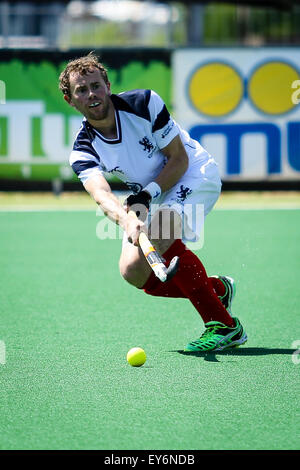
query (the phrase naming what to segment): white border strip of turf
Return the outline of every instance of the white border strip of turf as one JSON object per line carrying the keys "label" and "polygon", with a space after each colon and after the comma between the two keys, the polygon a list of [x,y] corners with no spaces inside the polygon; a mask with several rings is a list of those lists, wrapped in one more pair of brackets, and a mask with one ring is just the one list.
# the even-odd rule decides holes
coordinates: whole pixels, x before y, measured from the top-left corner
{"label": "white border strip of turf", "polygon": [[72,207],[68,208],[66,207],[62,208],[56,207],[23,207],[19,206],[21,207],[0,207],[0,212],[96,212],[98,208],[82,208],[76,207],[72,208]]}
{"label": "white border strip of turf", "polygon": [[234,206],[222,207],[217,207],[213,208],[213,211],[251,211],[272,210],[300,210],[300,206],[291,205],[289,206],[280,205],[278,206],[265,206],[257,207],[253,206],[241,207]]}

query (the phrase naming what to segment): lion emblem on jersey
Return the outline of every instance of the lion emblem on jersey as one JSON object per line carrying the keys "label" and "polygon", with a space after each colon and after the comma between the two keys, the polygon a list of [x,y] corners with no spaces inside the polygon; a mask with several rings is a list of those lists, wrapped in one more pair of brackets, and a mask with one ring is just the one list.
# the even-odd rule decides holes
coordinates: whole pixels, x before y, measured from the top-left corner
{"label": "lion emblem on jersey", "polygon": [[139,142],[139,144],[141,144],[143,146],[143,150],[147,152],[148,153],[148,157],[150,158],[154,150],[154,147],[150,140],[149,140],[147,136],[143,137]]}
{"label": "lion emblem on jersey", "polygon": [[180,186],[180,190],[176,191],[177,197],[177,202],[184,202],[188,195],[190,195],[192,192],[193,191],[189,188],[182,185]]}

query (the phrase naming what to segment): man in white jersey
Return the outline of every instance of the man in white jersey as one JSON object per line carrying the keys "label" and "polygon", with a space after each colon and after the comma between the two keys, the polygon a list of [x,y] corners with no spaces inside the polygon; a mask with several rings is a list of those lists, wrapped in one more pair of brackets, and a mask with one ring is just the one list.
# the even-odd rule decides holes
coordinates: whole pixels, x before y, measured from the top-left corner
{"label": "man in white jersey", "polygon": [[[135,90],[113,95],[106,70],[95,55],[91,54],[71,61],[60,75],[60,88],[67,103],[77,109],[84,117],[70,156],[70,164],[86,189],[107,216],[124,229],[124,237],[119,265],[121,274],[126,281],[150,295],[186,298],[190,300],[204,321],[205,331],[199,338],[187,344],[185,351],[220,350],[237,346],[246,342],[247,336],[239,320],[231,316],[230,308],[235,292],[234,280],[227,276],[208,276],[203,265],[197,256],[185,246],[187,232],[182,230],[184,225],[188,227],[189,239],[198,240],[200,234],[190,211],[186,214],[187,204],[195,208],[202,205],[205,217],[212,209],[220,194],[221,183],[216,164],[212,157],[173,120],[160,96],[152,90]],[[153,226],[156,236],[151,240],[168,265],[175,255],[179,257],[179,269],[170,281],[163,283],[155,277],[138,244],[139,234],[147,229],[150,237]],[[132,192],[124,206],[113,193],[104,174],[114,174],[125,183]],[[157,208],[151,217],[150,229],[144,219],[140,220],[130,214],[129,209],[137,204],[147,209]],[[165,219],[172,222],[167,238],[162,223]]]}

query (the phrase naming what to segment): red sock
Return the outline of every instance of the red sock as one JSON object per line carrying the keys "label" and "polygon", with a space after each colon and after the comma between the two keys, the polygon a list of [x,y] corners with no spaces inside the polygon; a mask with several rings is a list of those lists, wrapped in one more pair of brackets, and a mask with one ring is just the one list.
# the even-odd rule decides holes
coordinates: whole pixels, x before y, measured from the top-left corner
{"label": "red sock", "polygon": [[145,292],[152,295],[160,295],[172,297],[184,297],[190,300],[203,319],[204,323],[211,321],[219,321],[229,326],[234,326],[234,321],[225,308],[219,299],[212,285],[210,280],[207,276],[204,266],[196,255],[185,247],[182,241],[178,239],[171,246],[163,256],[166,260],[166,265],[175,256],[179,256],[180,260],[179,264],[179,268],[172,280],[160,285],[154,279],[152,274],[144,286]]}
{"label": "red sock", "polygon": [[[143,288],[146,293],[153,296],[157,296],[175,298],[186,298],[185,294],[184,294],[173,281],[172,279],[166,283],[162,283],[155,275],[153,271]],[[218,297],[222,297],[225,293],[226,289],[224,285],[220,279],[212,277],[208,277],[211,283],[214,290]],[[165,264],[168,266],[170,261]]]}
{"label": "red sock", "polygon": [[223,283],[220,279],[213,277],[209,277],[209,279],[217,295],[222,297],[226,293],[226,289]]}
{"label": "red sock", "polygon": [[153,296],[167,297],[174,298],[187,298],[181,291],[178,286],[174,283],[172,279],[167,282],[162,282],[157,278],[153,272],[152,272],[149,278],[143,288],[146,293]]}

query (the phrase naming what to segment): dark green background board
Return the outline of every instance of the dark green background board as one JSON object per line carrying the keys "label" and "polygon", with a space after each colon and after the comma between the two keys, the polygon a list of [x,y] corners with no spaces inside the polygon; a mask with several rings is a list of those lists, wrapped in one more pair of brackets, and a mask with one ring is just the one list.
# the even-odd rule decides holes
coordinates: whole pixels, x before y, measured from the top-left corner
{"label": "dark green background board", "polygon": [[[96,226],[99,219],[94,212],[0,212],[0,271],[1,339],[6,344],[6,363],[0,366],[0,449],[157,449],[222,450],[227,449],[276,450],[299,449],[299,380],[300,364],[293,363],[294,342],[299,339],[299,242],[300,210],[213,211],[207,219],[204,248],[197,253],[204,263],[209,274],[225,274],[233,276],[237,283],[237,294],[232,309],[242,322],[249,336],[248,342],[241,348],[227,352],[183,354],[184,346],[203,331],[202,321],[189,302],[183,299],[165,299],[148,296],[123,281],[117,271],[121,240],[99,240],[96,236]],[[147,363],[140,368],[133,368],[126,363],[126,352],[133,346],[142,346],[147,354]]]}
{"label": "dark green background board", "polygon": [[[0,68],[0,79],[6,83],[6,100],[19,99],[25,100],[34,99],[43,99],[46,104],[46,112],[59,112],[76,115],[76,111],[65,103],[58,88],[58,79],[60,73],[69,61],[87,54],[93,49],[75,49],[67,51],[35,50],[18,50],[8,49],[1,51]],[[142,88],[151,88],[156,90],[166,102],[167,106],[171,107],[171,53],[168,49],[156,48],[123,48],[109,48],[99,49],[95,48],[94,51],[108,70],[113,92],[118,93],[129,89]]]}

